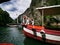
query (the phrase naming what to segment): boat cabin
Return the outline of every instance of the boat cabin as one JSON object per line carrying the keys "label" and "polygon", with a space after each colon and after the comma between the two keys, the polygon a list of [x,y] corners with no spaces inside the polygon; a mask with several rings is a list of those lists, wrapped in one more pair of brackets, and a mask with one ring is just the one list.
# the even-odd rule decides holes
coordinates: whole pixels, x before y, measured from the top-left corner
{"label": "boat cabin", "polygon": [[53,5],[55,6],[51,6],[39,7],[35,9],[39,10],[40,14],[41,12],[42,20],[42,26],[44,26],[45,28],[52,29],[56,30],[54,29],[59,30],[60,30],[60,5]]}

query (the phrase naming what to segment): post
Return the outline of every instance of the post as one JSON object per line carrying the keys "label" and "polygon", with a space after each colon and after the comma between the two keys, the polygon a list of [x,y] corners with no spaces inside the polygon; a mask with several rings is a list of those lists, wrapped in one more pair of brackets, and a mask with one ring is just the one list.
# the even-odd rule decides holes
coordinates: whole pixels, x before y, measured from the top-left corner
{"label": "post", "polygon": [[[44,9],[42,9],[42,28],[44,31],[44,26],[43,28],[44,24]],[[42,0],[42,6],[44,6],[44,3],[43,5],[44,1],[45,0]]]}
{"label": "post", "polygon": [[44,10],[42,8],[42,28],[44,25]]}

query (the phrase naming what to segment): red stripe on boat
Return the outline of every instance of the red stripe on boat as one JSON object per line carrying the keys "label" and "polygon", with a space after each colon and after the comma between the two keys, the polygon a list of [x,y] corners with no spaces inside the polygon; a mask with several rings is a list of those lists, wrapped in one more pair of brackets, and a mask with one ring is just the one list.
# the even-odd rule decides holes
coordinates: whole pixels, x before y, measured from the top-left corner
{"label": "red stripe on boat", "polygon": [[[42,37],[36,36],[38,37],[33,37],[35,36],[23,30],[24,35],[27,37],[33,38],[38,40],[42,41]],[[52,40],[46,39],[46,42],[54,44],[60,45],[60,41]]]}
{"label": "red stripe on boat", "polygon": [[27,28],[31,30],[32,30],[32,28],[36,29],[37,32],[39,32],[43,29],[41,28],[44,28],[45,33],[48,34],[60,36],[60,31],[56,30],[45,29],[44,27],[40,26],[34,26],[34,27],[31,25],[27,25]]}
{"label": "red stripe on boat", "polygon": [[45,31],[48,35],[49,34],[60,36],[60,31],[55,30],[45,29]]}

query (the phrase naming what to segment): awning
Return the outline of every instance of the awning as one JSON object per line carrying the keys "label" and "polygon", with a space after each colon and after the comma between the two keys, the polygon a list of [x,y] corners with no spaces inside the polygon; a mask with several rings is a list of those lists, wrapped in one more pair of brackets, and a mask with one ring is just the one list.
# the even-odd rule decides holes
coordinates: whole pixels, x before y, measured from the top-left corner
{"label": "awning", "polygon": [[60,15],[60,5],[55,5],[53,6],[48,6],[36,8],[36,9],[40,11],[41,14],[43,9],[44,13],[43,11],[44,15]]}

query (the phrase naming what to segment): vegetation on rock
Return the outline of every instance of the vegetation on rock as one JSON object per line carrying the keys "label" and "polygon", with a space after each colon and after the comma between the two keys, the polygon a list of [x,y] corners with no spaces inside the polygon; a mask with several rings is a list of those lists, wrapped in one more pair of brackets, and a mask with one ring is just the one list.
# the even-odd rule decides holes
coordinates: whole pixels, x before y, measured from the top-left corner
{"label": "vegetation on rock", "polygon": [[[35,25],[42,25],[42,18],[40,13],[37,9],[36,11],[36,7],[46,6],[59,5],[60,5],[60,0],[37,0],[32,0],[31,6],[30,7],[25,13],[29,18],[33,18],[35,22]],[[57,25],[60,30],[60,23],[59,25],[60,21],[59,15],[58,16],[54,15],[56,16],[48,16],[50,15],[46,16],[48,15],[44,16],[44,19],[45,27],[49,27],[47,28],[51,27],[55,29],[56,27],[57,29]],[[42,1],[43,1],[43,5],[42,2]],[[58,17],[59,19],[57,19]],[[53,4],[53,2],[54,2],[54,3]],[[27,12],[28,12],[28,13],[27,14]],[[49,24],[50,24],[50,25],[49,26]],[[55,25],[52,25],[53,24]],[[55,26],[55,27],[54,28],[54,26]]]}
{"label": "vegetation on rock", "polygon": [[0,25],[5,25],[13,21],[12,20],[10,17],[8,12],[4,11],[0,8]]}

